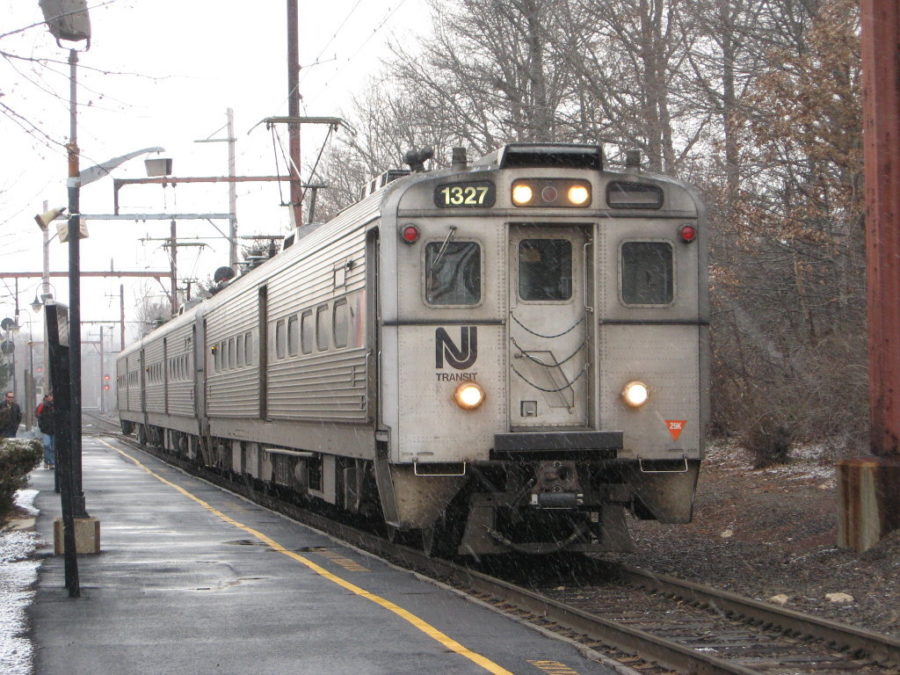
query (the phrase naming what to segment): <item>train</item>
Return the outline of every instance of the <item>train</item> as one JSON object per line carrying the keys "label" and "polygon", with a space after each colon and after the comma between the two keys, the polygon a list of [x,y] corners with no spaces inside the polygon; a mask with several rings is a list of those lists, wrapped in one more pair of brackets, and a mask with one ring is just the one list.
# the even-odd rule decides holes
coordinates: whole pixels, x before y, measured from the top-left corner
{"label": "train", "polygon": [[446,167],[425,169],[429,152],[408,154],[409,169],[393,169],[367,183],[357,202],[326,222],[296,227],[270,259],[226,282],[214,295],[185,310],[122,351],[116,360],[117,404],[122,431],[178,457],[261,489],[382,522],[389,536],[415,542],[430,554],[472,556],[632,550],[629,517],[673,524],[691,522],[708,414],[708,350],[707,229],[701,200],[694,189],[677,179],[644,171],[634,157],[613,171],[600,144],[511,143],[473,161],[458,147]]}

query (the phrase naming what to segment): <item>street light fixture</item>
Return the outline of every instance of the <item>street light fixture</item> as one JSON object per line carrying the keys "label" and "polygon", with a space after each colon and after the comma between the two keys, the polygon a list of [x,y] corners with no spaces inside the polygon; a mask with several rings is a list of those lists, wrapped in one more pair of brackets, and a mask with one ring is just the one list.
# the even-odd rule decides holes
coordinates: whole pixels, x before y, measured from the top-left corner
{"label": "street light fixture", "polygon": [[173,160],[170,158],[159,157],[157,158],[149,158],[144,160],[145,164],[145,169],[148,177],[168,176],[172,174],[173,170]]}

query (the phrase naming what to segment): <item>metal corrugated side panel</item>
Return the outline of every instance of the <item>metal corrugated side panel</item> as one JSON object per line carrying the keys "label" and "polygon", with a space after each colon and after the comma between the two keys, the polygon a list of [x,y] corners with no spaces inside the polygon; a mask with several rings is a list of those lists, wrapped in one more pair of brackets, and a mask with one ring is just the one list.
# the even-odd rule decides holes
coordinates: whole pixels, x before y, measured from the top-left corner
{"label": "metal corrugated side panel", "polygon": [[272,365],[270,369],[268,409],[270,418],[299,420],[306,419],[326,419],[357,422],[367,421],[366,393],[367,373],[366,348],[349,349],[295,359],[285,360]]}
{"label": "metal corrugated side panel", "polygon": [[[151,383],[147,382],[145,386],[146,390],[146,408],[147,412],[164,413],[165,409],[165,389],[163,381]],[[144,352],[145,353],[144,366],[146,370],[163,362],[163,344],[161,339],[146,344]]]}
{"label": "metal corrugated side panel", "polygon": [[[190,375],[192,368],[188,368],[188,373],[169,373],[168,394],[168,414],[187,416],[194,416],[194,385]],[[191,324],[179,327],[167,336],[167,357],[170,362],[183,356],[187,356],[188,364],[192,365],[192,356],[189,341],[192,335]]]}
{"label": "metal corrugated side panel", "polygon": [[[206,315],[206,348],[204,352],[207,359],[208,416],[258,416],[259,407],[258,400],[259,393],[258,370],[259,347],[258,322],[258,290],[251,285],[244,288],[227,303],[212,310]],[[209,353],[209,348],[219,342],[251,331],[253,343],[252,352],[254,356],[252,364],[215,373]]]}

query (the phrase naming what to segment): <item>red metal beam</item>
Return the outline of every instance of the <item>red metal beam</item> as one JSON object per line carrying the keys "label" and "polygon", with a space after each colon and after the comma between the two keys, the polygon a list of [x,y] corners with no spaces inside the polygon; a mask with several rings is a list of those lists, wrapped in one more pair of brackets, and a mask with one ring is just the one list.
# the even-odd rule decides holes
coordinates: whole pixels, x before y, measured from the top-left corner
{"label": "red metal beam", "polygon": [[[81,271],[79,276],[86,277],[137,277],[162,278],[169,278],[171,275],[171,271]],[[43,278],[43,272],[0,272],[0,278]],[[69,271],[59,271],[57,272],[49,272],[49,276],[54,277],[69,277]]]}
{"label": "red metal beam", "polygon": [[900,457],[900,167],[900,8],[896,1],[861,0],[861,48],[863,72],[863,130],[865,169],[867,264],[871,425],[871,446],[873,454],[884,457]]}

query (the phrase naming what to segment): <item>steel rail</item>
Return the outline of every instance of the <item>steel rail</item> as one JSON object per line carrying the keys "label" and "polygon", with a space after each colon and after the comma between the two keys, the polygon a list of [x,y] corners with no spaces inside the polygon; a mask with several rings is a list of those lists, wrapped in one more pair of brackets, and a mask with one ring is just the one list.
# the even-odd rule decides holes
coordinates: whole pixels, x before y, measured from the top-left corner
{"label": "steel rail", "polygon": [[778,627],[795,635],[820,640],[842,649],[857,653],[880,663],[900,664],[900,641],[888,636],[764,603],[726,591],[625,565],[616,565],[612,568],[620,579],[631,585],[663,594],[673,594],[686,601],[700,603],[713,607],[727,615],[731,614]]}

